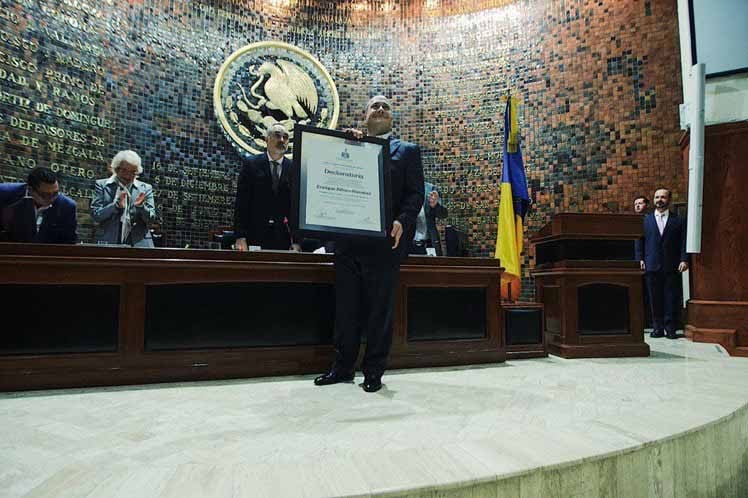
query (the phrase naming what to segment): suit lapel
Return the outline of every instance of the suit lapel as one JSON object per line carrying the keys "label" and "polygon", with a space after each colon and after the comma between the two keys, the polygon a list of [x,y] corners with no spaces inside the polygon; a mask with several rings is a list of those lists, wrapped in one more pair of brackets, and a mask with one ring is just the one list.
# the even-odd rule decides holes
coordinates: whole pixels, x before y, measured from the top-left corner
{"label": "suit lapel", "polygon": [[110,199],[111,202],[113,202],[117,199],[115,199],[118,186],[118,182],[111,182],[113,183],[108,183],[106,186]]}
{"label": "suit lapel", "polygon": [[[21,205],[20,214],[21,218],[28,221],[32,240],[36,240],[38,233],[36,221],[36,211],[33,199],[24,197],[21,201]],[[40,225],[39,230],[40,230],[44,223],[44,214],[43,216],[42,225]]]}
{"label": "suit lapel", "polygon": [[272,173],[270,169],[270,162],[266,152],[265,154],[262,155],[260,162],[260,168],[263,172],[265,176],[272,179]]}
{"label": "suit lapel", "polygon": [[672,213],[668,213],[668,218],[665,224],[665,226],[663,230],[662,237],[664,240],[666,233],[667,235],[668,230],[672,223],[674,223],[674,214]]}
{"label": "suit lapel", "polygon": [[134,182],[133,181],[133,185],[131,191],[132,202],[134,203],[135,200],[139,194],[139,193],[143,191],[141,190],[138,183]]}
{"label": "suit lapel", "polygon": [[654,213],[652,213],[648,215],[648,222],[650,226],[650,230],[653,230],[657,237],[661,240],[662,236],[659,231],[659,228],[657,223],[656,218]]}
{"label": "suit lapel", "polygon": [[281,173],[279,178],[279,182],[283,182],[287,177],[289,173],[290,165],[290,160],[284,156],[281,162]]}

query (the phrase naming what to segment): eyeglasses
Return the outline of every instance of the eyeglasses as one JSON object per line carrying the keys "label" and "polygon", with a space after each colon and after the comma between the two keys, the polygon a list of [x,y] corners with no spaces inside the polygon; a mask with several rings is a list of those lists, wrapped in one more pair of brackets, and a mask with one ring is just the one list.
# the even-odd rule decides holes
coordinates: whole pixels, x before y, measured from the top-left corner
{"label": "eyeglasses", "polygon": [[385,102],[375,102],[370,105],[370,109],[375,110],[375,111],[380,109],[389,110],[390,110],[390,105]]}

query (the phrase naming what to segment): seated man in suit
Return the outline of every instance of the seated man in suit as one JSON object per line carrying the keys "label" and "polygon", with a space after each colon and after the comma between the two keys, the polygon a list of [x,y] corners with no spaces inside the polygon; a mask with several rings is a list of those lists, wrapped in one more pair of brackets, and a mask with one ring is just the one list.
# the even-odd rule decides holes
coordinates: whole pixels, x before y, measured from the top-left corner
{"label": "seated man in suit", "polygon": [[29,173],[26,183],[14,183],[0,184],[0,240],[12,242],[28,242],[62,244],[72,244],[77,242],[77,206],[73,200],[59,192],[58,178],[53,171],[43,167],[36,167]]}
{"label": "seated man in suit", "polygon": [[289,133],[282,124],[276,123],[268,127],[266,135],[267,151],[250,157],[244,166],[239,177],[235,202],[234,223],[235,234],[237,238],[235,246],[238,251],[247,251],[249,245],[259,246],[263,249],[288,250],[301,251],[300,246],[293,243],[288,221],[291,205],[290,171],[291,161],[284,156],[288,147]]}
{"label": "seated man in suit", "polygon": [[680,305],[679,300],[681,280],[679,273],[688,270],[687,255],[685,250],[686,230],[684,222],[677,214],[668,210],[672,193],[667,189],[661,188],[654,193],[655,212],[645,215],[643,223],[643,241],[635,246],[636,256],[640,261],[641,269],[646,271],[645,275],[652,313],[653,329],[650,337],[662,337],[666,334],[668,339],[677,339],[676,330]]}
{"label": "seated man in suit", "polygon": [[426,197],[425,201],[416,219],[416,229],[414,238],[409,253],[416,255],[426,255],[428,247],[434,247],[437,256],[443,255],[439,233],[436,224],[436,218],[444,218],[448,216],[448,210],[440,202],[440,196],[435,186],[428,182],[424,182],[424,190]]}
{"label": "seated man in suit", "polygon": [[[389,140],[390,153],[389,169],[390,173],[393,222],[387,239],[368,241],[336,240],[334,260],[336,305],[334,340],[335,358],[329,371],[315,379],[314,384],[320,386],[353,381],[361,340],[361,334],[365,334],[367,343],[362,365],[364,376],[363,390],[372,393],[382,389],[382,376],[386,368],[392,341],[392,331],[395,296],[401,261],[405,258],[414,233],[416,217],[424,202],[424,183],[420,149],[417,145],[391,137],[393,118],[389,100],[381,94],[370,99],[365,111],[365,121],[368,134]],[[364,136],[360,130],[349,130],[357,138]]]}
{"label": "seated man in suit", "polygon": [[125,150],[117,153],[112,160],[110,168],[113,173],[110,177],[96,181],[94,198],[91,203],[91,214],[96,223],[95,240],[101,244],[122,244],[138,247],[154,248],[149,226],[156,218],[153,190],[150,184],[139,181],[136,177],[143,172],[141,157],[133,151]]}

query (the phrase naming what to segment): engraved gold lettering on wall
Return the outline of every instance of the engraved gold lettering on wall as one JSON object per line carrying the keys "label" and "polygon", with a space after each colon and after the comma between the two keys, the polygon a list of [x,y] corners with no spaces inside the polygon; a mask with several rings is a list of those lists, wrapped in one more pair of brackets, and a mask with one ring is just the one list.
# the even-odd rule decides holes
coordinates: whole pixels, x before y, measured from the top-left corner
{"label": "engraved gold lettering on wall", "polygon": [[28,87],[28,80],[26,76],[20,75],[13,72],[0,67],[0,81],[6,82],[10,83],[19,87]]}
{"label": "engraved gold lettering on wall", "polygon": [[55,56],[55,63],[61,65],[70,67],[82,70],[82,71],[94,73],[100,76],[105,76],[105,71],[103,67],[97,64],[83,60],[79,58],[57,53]]}
{"label": "engraved gold lettering on wall", "polygon": [[11,127],[23,130],[28,130],[38,134],[56,138],[66,139],[83,144],[87,143],[86,137],[79,132],[55,126],[50,126],[23,119],[11,115],[9,123]]}
{"label": "engraved gold lettering on wall", "polygon": [[93,149],[81,147],[61,142],[49,142],[48,145],[49,150],[69,157],[91,161],[96,161],[100,164],[106,159],[101,151]]}
{"label": "engraved gold lettering on wall", "polygon": [[12,93],[0,90],[0,103],[7,104],[11,106],[20,107],[20,108],[29,109],[31,108],[31,100],[25,97]]}
{"label": "engraved gold lettering on wall", "polygon": [[[223,138],[206,103],[210,101],[209,76],[217,71],[221,60],[240,46],[256,41],[283,40],[314,53],[344,90],[340,126],[358,126],[367,88],[395,96],[397,136],[421,145],[426,177],[436,184],[451,214],[438,225],[451,224],[469,233],[472,248],[482,255],[494,243],[501,171],[504,102],[500,100],[509,86],[547,107],[526,110],[534,126],[521,127],[529,140],[528,178],[538,162],[559,170],[550,152],[537,152],[538,123],[558,117],[544,93],[581,93],[580,84],[591,79],[568,69],[566,78],[544,61],[555,61],[572,42],[568,35],[557,36],[554,18],[537,13],[556,14],[558,2],[516,2],[511,6],[516,18],[502,18],[502,5],[488,12],[460,12],[462,4],[484,6],[496,1],[440,2],[438,12],[426,18],[413,13],[424,2],[361,2],[357,0],[272,2],[242,0],[127,2],[120,0],[3,0],[0,9],[0,134],[0,155],[28,157],[59,172],[64,190],[77,199],[87,199],[94,179],[104,177],[107,163],[118,149],[133,148],[143,157],[143,180],[153,184],[166,244],[197,247],[208,239],[206,227],[230,226],[241,159],[222,146]],[[15,161],[9,166],[0,156],[0,175],[23,179],[29,168]],[[588,123],[594,131],[569,130],[569,136],[604,136],[611,123]],[[603,9],[591,4],[584,20],[606,17],[614,28],[620,24],[620,14],[602,15]],[[537,64],[524,55],[534,45],[528,34],[548,41],[538,45]],[[613,55],[633,47],[632,62],[637,58],[637,46],[615,50],[615,43],[603,48],[603,66],[610,47]],[[638,76],[648,86],[661,80],[652,73]],[[397,10],[384,15],[381,6],[393,4]],[[588,91],[599,93],[602,75]],[[670,90],[658,85],[658,100]],[[559,180],[550,171],[542,181]],[[642,25],[633,13],[631,21],[637,29]],[[549,28],[538,35],[537,24]]]}
{"label": "engraved gold lettering on wall", "polygon": [[[114,129],[111,120],[98,116],[79,112],[64,108],[65,107],[53,107],[45,103],[37,102],[35,108],[36,111],[47,114],[66,119],[66,120],[85,125],[110,130]],[[0,100],[2,100],[2,95],[0,95]]]}
{"label": "engraved gold lettering on wall", "polygon": [[0,41],[1,41],[8,46],[33,53],[37,52],[39,48],[38,42],[34,40],[30,40],[19,36],[2,29],[0,29]]}
{"label": "engraved gold lettering on wall", "polygon": [[15,70],[19,70],[23,72],[27,72],[32,74],[37,72],[37,67],[35,63],[27,61],[20,57],[15,56],[4,51],[0,49],[0,63],[11,68]]}
{"label": "engraved gold lettering on wall", "polygon": [[93,107],[97,104],[97,100],[85,93],[72,90],[68,90],[65,88],[57,86],[52,86],[52,94],[54,98],[70,102]]}
{"label": "engraved gold lettering on wall", "polygon": [[45,3],[40,3],[40,8],[43,13],[59,21],[62,21],[66,27],[85,33],[93,35],[98,35],[101,33],[101,29],[93,25],[90,19],[98,19],[94,16],[81,16],[76,13],[69,12],[65,9],[52,6]]}
{"label": "engraved gold lettering on wall", "polygon": [[26,159],[25,164],[17,159],[0,165],[6,176],[24,178],[28,169],[37,166],[49,167],[60,176],[62,191],[79,202],[79,220],[82,224],[80,232],[82,240],[90,240],[91,221],[87,211],[88,201],[93,193],[92,180],[105,176],[106,165],[112,156],[111,145],[117,125],[104,104],[109,99],[106,82],[111,75],[110,63],[105,57],[107,45],[102,37],[107,28],[120,29],[120,18],[107,19],[104,10],[113,6],[112,0],[59,0],[55,2],[41,2],[34,0],[14,0],[12,8],[4,7],[0,10],[0,122],[0,149],[6,156]]}
{"label": "engraved gold lettering on wall", "polygon": [[50,165],[50,169],[56,173],[61,173],[70,176],[91,179],[96,179],[96,173],[93,169],[74,166],[67,164],[63,164],[56,162],[52,162]]}
{"label": "engraved gold lettering on wall", "polygon": [[104,49],[82,40],[77,39],[62,31],[50,28],[47,26],[42,26],[42,33],[48,37],[52,41],[56,42],[58,45],[77,50],[81,53],[99,56],[104,55]]}

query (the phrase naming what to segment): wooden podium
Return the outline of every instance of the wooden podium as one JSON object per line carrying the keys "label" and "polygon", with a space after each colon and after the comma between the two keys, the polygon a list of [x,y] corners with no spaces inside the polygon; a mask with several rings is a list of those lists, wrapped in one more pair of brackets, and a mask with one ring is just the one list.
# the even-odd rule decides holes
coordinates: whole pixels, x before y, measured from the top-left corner
{"label": "wooden podium", "polygon": [[545,305],[545,323],[547,348],[550,353],[567,358],[649,356],[649,347],[643,339],[642,272],[634,258],[634,243],[642,234],[642,218],[638,215],[612,214],[561,213],[557,215],[530,240],[536,248],[536,268],[532,273],[535,278],[536,299]]}

